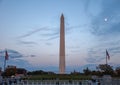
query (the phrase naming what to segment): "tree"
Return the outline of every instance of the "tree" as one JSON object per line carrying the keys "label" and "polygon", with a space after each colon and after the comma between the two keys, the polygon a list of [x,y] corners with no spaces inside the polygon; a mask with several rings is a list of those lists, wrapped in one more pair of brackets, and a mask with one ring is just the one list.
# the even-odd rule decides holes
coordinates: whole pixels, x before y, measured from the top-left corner
{"label": "tree", "polygon": [[115,70],[117,74],[117,76],[120,76],[120,66],[115,69]]}
{"label": "tree", "polygon": [[100,64],[98,67],[103,74],[107,74],[112,75],[114,72],[113,68],[112,67],[112,66],[105,64]]}
{"label": "tree", "polygon": [[27,74],[27,70],[23,68],[16,68],[16,74],[21,74],[26,75]]}
{"label": "tree", "polygon": [[16,74],[16,67],[14,66],[9,67],[9,65],[5,70],[4,75],[7,76],[11,76]]}
{"label": "tree", "polygon": [[83,70],[84,74],[86,75],[90,75],[91,74],[91,70],[87,67],[87,68]]}

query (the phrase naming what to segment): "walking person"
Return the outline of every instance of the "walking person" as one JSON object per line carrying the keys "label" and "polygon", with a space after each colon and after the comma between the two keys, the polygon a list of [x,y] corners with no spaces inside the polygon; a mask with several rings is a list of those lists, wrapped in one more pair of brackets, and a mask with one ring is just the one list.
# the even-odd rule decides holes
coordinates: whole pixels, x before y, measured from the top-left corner
{"label": "walking person", "polygon": [[16,85],[17,83],[17,79],[15,77],[14,79],[14,84]]}
{"label": "walking person", "polygon": [[4,85],[7,85],[7,78],[4,78]]}
{"label": "walking person", "polygon": [[9,85],[12,85],[12,80],[13,79],[9,78]]}
{"label": "walking person", "polygon": [[82,85],[82,83],[83,82],[79,81],[79,85]]}
{"label": "walking person", "polygon": [[3,83],[3,78],[4,77],[0,76],[0,85],[4,84]]}

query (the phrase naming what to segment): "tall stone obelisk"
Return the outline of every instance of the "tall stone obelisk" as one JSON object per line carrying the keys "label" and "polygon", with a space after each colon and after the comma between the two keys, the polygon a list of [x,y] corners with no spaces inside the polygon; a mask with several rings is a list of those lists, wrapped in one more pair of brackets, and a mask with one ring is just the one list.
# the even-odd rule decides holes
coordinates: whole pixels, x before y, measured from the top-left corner
{"label": "tall stone obelisk", "polygon": [[59,61],[59,73],[61,74],[65,74],[65,31],[64,27],[65,29],[64,20],[64,15],[62,13],[60,20],[60,48]]}

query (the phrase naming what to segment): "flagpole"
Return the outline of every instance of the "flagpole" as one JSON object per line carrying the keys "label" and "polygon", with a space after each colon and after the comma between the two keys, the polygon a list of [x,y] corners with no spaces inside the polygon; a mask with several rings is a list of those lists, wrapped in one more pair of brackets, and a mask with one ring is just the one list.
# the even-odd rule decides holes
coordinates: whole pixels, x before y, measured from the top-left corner
{"label": "flagpole", "polygon": [[106,48],[106,64],[107,66],[108,62],[107,60],[110,59],[110,56]]}
{"label": "flagpole", "polygon": [[106,57],[106,66],[108,64],[107,59],[107,54]]}
{"label": "flagpole", "polygon": [[4,73],[5,71],[6,63],[6,59],[4,57]]}
{"label": "flagpole", "polygon": [[4,71],[5,73],[6,64],[6,60],[8,60],[8,54],[6,49],[5,51],[5,55],[4,60],[5,58],[4,63]]}

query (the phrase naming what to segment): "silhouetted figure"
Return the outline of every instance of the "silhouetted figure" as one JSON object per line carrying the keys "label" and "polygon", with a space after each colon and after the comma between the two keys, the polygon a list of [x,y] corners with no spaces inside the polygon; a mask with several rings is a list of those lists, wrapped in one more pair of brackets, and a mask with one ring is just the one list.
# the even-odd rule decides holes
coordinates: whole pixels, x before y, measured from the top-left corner
{"label": "silhouetted figure", "polygon": [[57,80],[56,85],[59,85],[59,81],[58,82]]}
{"label": "silhouetted figure", "polygon": [[69,80],[69,83],[72,84],[72,80]]}
{"label": "silhouetted figure", "polygon": [[79,85],[82,85],[82,83],[83,82],[79,81]]}
{"label": "silhouetted figure", "polygon": [[22,79],[23,78],[19,78],[18,80],[21,84]]}
{"label": "silhouetted figure", "polygon": [[4,84],[5,85],[7,85],[7,81],[5,79]]}
{"label": "silhouetted figure", "polygon": [[101,85],[100,82],[101,81],[98,81],[98,85]]}
{"label": "silhouetted figure", "polygon": [[0,77],[0,85],[2,85],[3,81],[3,77],[1,75]]}
{"label": "silhouetted figure", "polygon": [[91,85],[90,81],[89,83],[88,81],[88,85]]}
{"label": "silhouetted figure", "polygon": [[17,79],[15,77],[14,82],[14,84],[17,84]]}
{"label": "silhouetted figure", "polygon": [[8,79],[4,78],[4,83],[3,81],[4,85],[7,85],[7,80]]}
{"label": "silhouetted figure", "polygon": [[13,80],[9,79],[9,85],[12,85],[12,81]]}
{"label": "silhouetted figure", "polygon": [[92,79],[92,82],[96,82],[96,80],[94,79]]}

